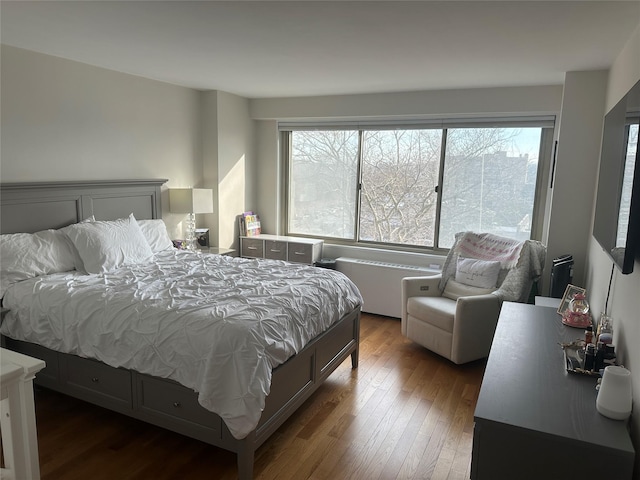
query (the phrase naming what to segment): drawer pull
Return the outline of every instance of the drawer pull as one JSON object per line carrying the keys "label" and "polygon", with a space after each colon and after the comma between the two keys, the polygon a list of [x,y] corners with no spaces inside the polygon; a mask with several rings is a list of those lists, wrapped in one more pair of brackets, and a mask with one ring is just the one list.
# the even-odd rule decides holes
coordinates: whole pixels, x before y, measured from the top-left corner
{"label": "drawer pull", "polygon": [[92,377],[91,380],[94,383],[99,383],[99,378],[97,377]]}
{"label": "drawer pull", "polygon": [[176,408],[177,408],[181,407],[181,403],[176,401],[176,402],[173,403],[173,407]]}
{"label": "drawer pull", "polygon": [[248,246],[247,249],[250,250],[256,250],[259,248],[255,246]]}
{"label": "drawer pull", "polygon": [[271,249],[270,251],[274,253],[279,253],[282,251],[278,249]]}
{"label": "drawer pull", "polygon": [[298,256],[302,255],[306,255],[305,254],[304,250],[303,252],[295,252],[294,250],[294,255],[300,255]]}

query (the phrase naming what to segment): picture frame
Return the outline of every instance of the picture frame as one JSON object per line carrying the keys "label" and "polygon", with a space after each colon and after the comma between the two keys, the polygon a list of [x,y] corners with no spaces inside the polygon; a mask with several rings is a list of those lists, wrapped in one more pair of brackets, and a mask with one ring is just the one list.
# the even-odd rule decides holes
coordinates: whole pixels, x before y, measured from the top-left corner
{"label": "picture frame", "polygon": [[557,310],[557,314],[563,315],[569,307],[569,304],[575,295],[579,293],[584,294],[586,293],[586,289],[570,284],[568,284],[563,295],[560,305]]}

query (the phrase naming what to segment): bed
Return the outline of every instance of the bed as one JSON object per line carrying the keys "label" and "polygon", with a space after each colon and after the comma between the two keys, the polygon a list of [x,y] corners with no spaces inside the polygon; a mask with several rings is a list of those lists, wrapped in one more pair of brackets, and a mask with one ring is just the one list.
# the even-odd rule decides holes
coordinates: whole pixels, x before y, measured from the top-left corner
{"label": "bed", "polygon": [[[3,284],[3,307],[2,342],[4,347],[44,360],[47,366],[37,377],[35,383],[237,453],[239,479],[253,479],[254,452],[299,407],[340,364],[350,356],[353,369],[358,367],[360,296],[355,287],[339,272],[285,262],[196,254],[168,248],[153,234],[161,214],[161,187],[165,180],[110,181],[0,184],[1,234],[34,233],[53,228],[75,247],[73,261],[78,270],[50,273]],[[152,257],[144,248],[141,254],[137,235],[120,249],[132,248],[141,260],[99,270],[122,253],[110,257],[111,229],[105,235],[106,253],[95,262],[96,242],[83,234],[117,227],[149,239]],[[280,335],[280,329],[293,332],[291,336]]]}

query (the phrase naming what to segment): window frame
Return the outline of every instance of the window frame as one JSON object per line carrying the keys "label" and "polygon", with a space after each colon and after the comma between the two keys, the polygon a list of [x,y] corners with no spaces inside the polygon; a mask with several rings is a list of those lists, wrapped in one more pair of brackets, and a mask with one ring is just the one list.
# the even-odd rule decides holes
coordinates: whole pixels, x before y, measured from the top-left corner
{"label": "window frame", "polygon": [[[290,236],[319,238],[330,244],[354,246],[423,253],[442,253],[449,250],[445,247],[439,247],[438,242],[441,219],[442,189],[447,142],[447,130],[454,128],[508,128],[529,127],[542,128],[538,155],[538,159],[530,238],[536,240],[543,240],[545,216],[549,200],[547,192],[550,186],[552,158],[555,154],[556,119],[555,115],[513,117],[456,119],[427,119],[392,121],[340,121],[318,122],[279,122],[278,127],[280,138],[280,159],[282,175],[281,204],[281,215],[284,234]],[[434,246],[422,246],[359,240],[360,230],[362,175],[362,152],[363,130],[421,129],[424,128],[442,130],[442,137],[438,178],[434,234]],[[317,235],[306,235],[289,231],[289,210],[290,194],[289,190],[292,142],[292,131],[358,130],[358,146],[357,187],[355,191],[355,219],[354,238],[348,239]]]}

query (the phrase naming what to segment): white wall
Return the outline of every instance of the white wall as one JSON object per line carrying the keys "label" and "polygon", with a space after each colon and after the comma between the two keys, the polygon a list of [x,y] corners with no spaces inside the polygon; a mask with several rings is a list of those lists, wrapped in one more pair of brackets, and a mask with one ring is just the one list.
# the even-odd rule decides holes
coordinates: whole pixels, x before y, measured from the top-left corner
{"label": "white wall", "polygon": [[259,210],[256,203],[257,191],[257,184],[261,181],[256,172],[257,168],[254,150],[254,124],[249,115],[249,103],[248,99],[224,92],[217,92],[218,100],[218,200],[219,204],[218,215],[218,246],[238,248],[238,230],[236,226],[237,215],[248,210]]}
{"label": "white wall", "polygon": [[201,186],[204,188],[209,188],[213,190],[214,203],[214,213],[197,216],[197,224],[199,228],[209,228],[210,241],[210,245],[214,246],[218,246],[219,232],[218,213],[220,206],[218,184],[219,179],[218,170],[218,98],[217,91],[208,91],[206,92],[201,92],[201,122],[200,129],[202,137],[202,147],[203,177]]}
{"label": "white wall", "polygon": [[573,285],[585,286],[585,269],[589,239],[591,235],[591,213],[594,200],[603,122],[607,76],[607,71],[589,71],[587,72],[568,72],[565,76],[558,142],[554,183],[550,216],[548,227],[546,272],[550,272],[552,259],[564,254],[572,254],[574,258],[574,266]]}
{"label": "white wall", "polygon": [[[615,267],[607,313],[614,319],[614,340],[618,354],[618,360],[631,370],[634,402],[631,431],[636,453],[635,478],[640,478],[640,261],[636,258],[633,274],[621,275],[619,270]],[[610,110],[640,78],[640,22],[634,33],[618,56],[609,74],[606,96],[606,111]],[[604,310],[612,267],[612,262],[598,244],[594,238],[590,237],[588,256],[588,265],[586,286],[593,312],[598,315]]]}
{"label": "white wall", "polygon": [[543,114],[555,114],[559,112],[562,93],[562,87],[558,85],[549,86],[488,88],[480,89],[457,89],[433,91],[310,97],[255,99],[251,101],[251,114],[253,119],[288,119],[357,118],[424,117],[495,115],[504,115],[528,113]]}
{"label": "white wall", "polygon": [[[0,174],[4,182],[98,179],[169,178],[165,187],[195,186],[202,178],[202,164],[199,127],[200,106],[199,93],[193,90],[2,45],[1,50],[1,105]],[[165,188],[163,195],[163,212],[173,234],[178,235],[180,217],[168,214],[168,196]]]}
{"label": "white wall", "polygon": [[[280,164],[277,160],[279,157],[278,126],[275,120],[256,121],[256,157],[260,157],[256,164],[257,183],[256,188],[255,208],[261,216],[262,229],[266,232],[283,232],[282,205],[283,198],[281,194],[283,178]],[[274,157],[271,152],[276,152]]]}

